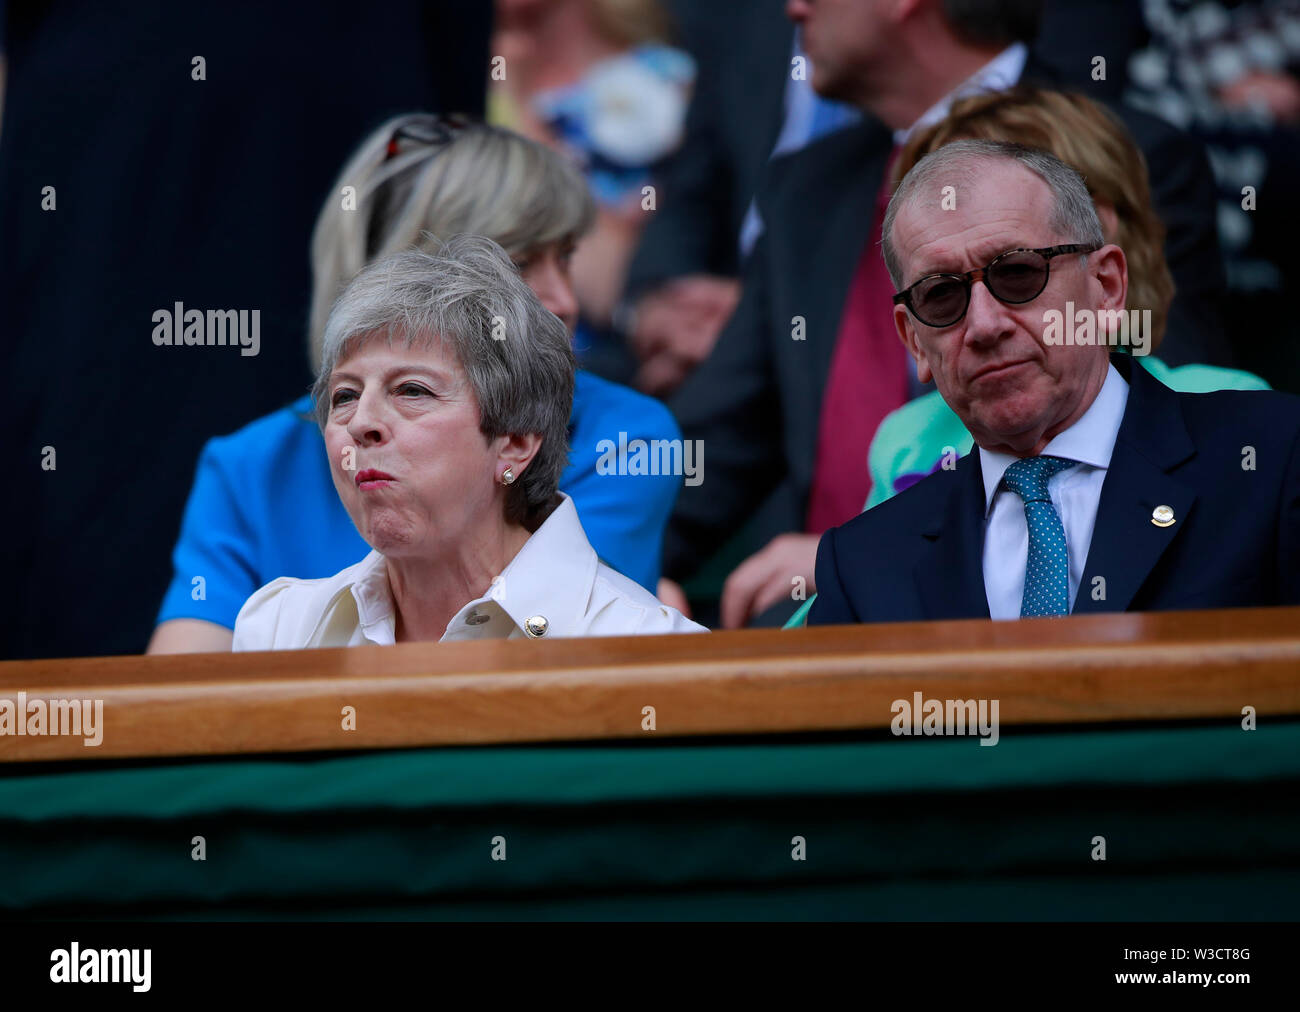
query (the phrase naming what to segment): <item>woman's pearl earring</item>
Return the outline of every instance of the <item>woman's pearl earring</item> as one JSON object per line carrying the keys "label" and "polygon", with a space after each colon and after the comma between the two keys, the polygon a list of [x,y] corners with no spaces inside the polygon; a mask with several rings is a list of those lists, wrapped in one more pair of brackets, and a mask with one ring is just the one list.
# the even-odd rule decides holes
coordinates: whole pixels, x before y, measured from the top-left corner
{"label": "woman's pearl earring", "polygon": [[501,479],[502,484],[508,486],[512,484],[516,480],[511,467],[508,466],[502,474]]}

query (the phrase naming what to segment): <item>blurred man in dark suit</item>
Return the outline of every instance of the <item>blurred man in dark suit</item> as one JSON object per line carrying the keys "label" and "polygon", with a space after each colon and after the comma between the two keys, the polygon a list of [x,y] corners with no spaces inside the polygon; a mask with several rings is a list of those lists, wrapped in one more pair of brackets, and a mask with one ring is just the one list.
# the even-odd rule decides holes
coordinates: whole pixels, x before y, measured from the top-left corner
{"label": "blurred man in dark suit", "polygon": [[889,204],[885,224],[885,257],[895,286],[893,324],[924,379],[931,379],[975,439],[977,451],[824,536],[817,556],[818,593],[810,624],[990,617],[999,619],[1105,612],[1300,604],[1300,398],[1270,391],[1173,392],[1113,348],[1130,344],[1124,251],[1104,240],[1091,198],[1079,174],[1047,153],[989,141],[959,141],[938,150],[911,170]]}
{"label": "blurred man in dark suit", "polygon": [[637,385],[648,393],[665,397],[707,355],[738,300],[740,263],[763,228],[752,201],[769,158],[795,149],[860,118],[852,107],[822,98],[811,89],[794,25],[784,16],[784,0],[755,0],[742,6],[726,0],[694,1],[686,40],[700,67],[682,145],[657,171],[658,206],[649,219],[628,272],[620,318],[639,362]]}

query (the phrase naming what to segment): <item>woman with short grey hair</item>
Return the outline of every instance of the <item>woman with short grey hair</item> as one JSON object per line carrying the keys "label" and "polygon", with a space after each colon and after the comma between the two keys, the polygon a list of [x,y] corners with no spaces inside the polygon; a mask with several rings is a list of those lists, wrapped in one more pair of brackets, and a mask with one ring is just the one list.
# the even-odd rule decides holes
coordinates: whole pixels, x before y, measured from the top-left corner
{"label": "woman with short grey hair", "polygon": [[[579,312],[569,269],[570,259],[595,217],[595,204],[581,175],[556,152],[507,130],[453,116],[412,113],[396,116],[369,133],[344,165],[318,216],[311,243],[312,289],[307,345],[314,374],[322,361],[325,326],[339,293],[365,266],[410,248],[430,249],[457,234],[485,235],[502,246],[537,299],[572,332]],[[280,575],[311,579],[334,575],[370,551],[336,494],[310,397],[305,395],[231,434],[211,439],[203,449],[173,555],[173,573],[149,648],[150,653],[228,650],[239,609],[257,589]],[[605,446],[681,445],[681,431],[665,406],[648,397],[579,368],[576,374],[567,437],[572,450],[559,484],[579,510],[587,537],[602,561],[652,592],[658,584],[662,538],[684,475],[666,470],[648,474],[609,465]]]}
{"label": "woman with short grey hair", "polygon": [[313,393],[335,488],[362,537],[374,550],[359,563],[325,579],[276,578],[248,599],[234,623],[234,650],[287,649],[436,640],[603,635],[705,631],[632,581],[600,562],[582,530],[573,501],[557,489],[567,458],[566,430],[573,400],[575,361],[565,325],[540,304],[500,246],[485,237],[465,235],[425,250],[411,249],[365,267],[340,296],[324,326],[320,369]]}
{"label": "woman with short grey hair", "polygon": [[510,433],[539,433],[543,443],[526,472],[520,472],[506,497],[508,517],[521,524],[552,500],[568,458],[567,429],[573,395],[575,363],[567,329],[524,285],[502,249],[490,239],[465,235],[446,242],[436,254],[414,249],[388,258],[361,273],[338,300],[323,331],[321,363],[313,393],[318,421],[324,431],[331,417],[330,380],[339,364],[374,334],[398,334],[408,345],[442,341],[460,364],[480,406],[482,432],[490,438]]}

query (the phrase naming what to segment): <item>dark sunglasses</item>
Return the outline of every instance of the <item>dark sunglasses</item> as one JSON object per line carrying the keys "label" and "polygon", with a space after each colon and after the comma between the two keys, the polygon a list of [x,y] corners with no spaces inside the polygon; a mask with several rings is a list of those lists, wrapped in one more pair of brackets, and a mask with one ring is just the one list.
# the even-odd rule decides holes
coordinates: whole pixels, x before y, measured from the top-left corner
{"label": "dark sunglasses", "polygon": [[997,256],[985,267],[958,274],[936,274],[923,277],[911,286],[893,296],[894,304],[904,304],[921,323],[934,328],[948,327],[960,321],[968,310],[972,283],[982,280],[992,295],[1005,304],[1023,304],[1031,301],[1043,292],[1049,280],[1051,259],[1060,255],[1091,253],[1101,248],[1097,245],[1069,244],[1036,249],[1014,249]]}

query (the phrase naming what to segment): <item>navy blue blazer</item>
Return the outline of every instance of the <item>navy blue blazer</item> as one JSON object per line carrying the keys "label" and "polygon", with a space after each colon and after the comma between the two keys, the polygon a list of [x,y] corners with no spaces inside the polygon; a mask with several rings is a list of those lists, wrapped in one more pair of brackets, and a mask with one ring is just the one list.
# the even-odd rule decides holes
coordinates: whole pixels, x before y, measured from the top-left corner
{"label": "navy blue blazer", "polygon": [[[1102,492],[1094,532],[1072,614],[1300,604],[1300,397],[1277,392],[1232,391],[1198,394],[1173,392],[1123,354],[1110,357],[1131,388]],[[816,562],[817,597],[809,616],[809,625],[989,617],[982,567],[985,503],[979,453],[972,450],[951,471],[940,471],[822,537]],[[1166,528],[1152,524],[1152,511],[1161,504],[1172,508],[1176,522]]]}

